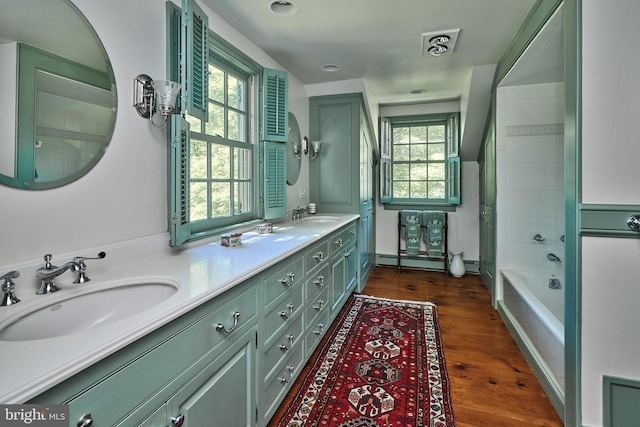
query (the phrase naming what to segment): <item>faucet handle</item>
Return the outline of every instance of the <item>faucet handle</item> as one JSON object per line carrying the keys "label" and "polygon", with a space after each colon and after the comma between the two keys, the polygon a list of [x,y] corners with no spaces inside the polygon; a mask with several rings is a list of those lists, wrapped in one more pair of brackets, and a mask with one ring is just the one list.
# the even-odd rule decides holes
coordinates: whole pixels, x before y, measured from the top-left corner
{"label": "faucet handle", "polygon": [[79,269],[77,270],[77,274],[76,279],[72,282],[75,284],[81,284],[90,281],[90,278],[86,274],[86,265],[84,262],[85,260],[102,259],[106,257],[106,252],[102,251],[95,257],[74,257],[72,261],[79,265]]}
{"label": "faucet handle", "polygon": [[52,255],[50,254],[45,254],[43,258],[44,258],[45,264],[45,268],[49,269],[54,268],[51,263],[52,257]]}
{"label": "faucet handle", "polygon": [[8,306],[20,302],[20,301],[16,296],[14,292],[15,284],[12,279],[19,277],[20,273],[17,271],[12,271],[7,273],[2,276],[0,276],[0,280],[4,280],[1,289],[3,292],[2,299],[0,302],[0,306]]}

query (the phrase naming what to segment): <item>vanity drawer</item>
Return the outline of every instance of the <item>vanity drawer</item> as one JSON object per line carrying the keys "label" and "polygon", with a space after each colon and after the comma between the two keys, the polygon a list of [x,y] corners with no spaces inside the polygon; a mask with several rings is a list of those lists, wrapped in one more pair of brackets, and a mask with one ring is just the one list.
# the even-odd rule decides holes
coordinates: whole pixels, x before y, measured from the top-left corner
{"label": "vanity drawer", "polygon": [[313,298],[307,301],[305,305],[305,326],[312,324],[317,316],[326,311],[330,310],[331,305],[329,301],[329,290],[327,286],[318,294]]}
{"label": "vanity drawer", "polygon": [[267,384],[265,388],[264,399],[266,411],[264,415],[265,420],[270,419],[284,396],[290,388],[294,381],[303,363],[303,345],[298,345],[284,364],[276,373],[277,373]]}
{"label": "vanity drawer", "polygon": [[324,289],[330,288],[331,274],[330,264],[327,264],[305,281],[306,299],[307,302],[316,295],[316,294]]}
{"label": "vanity drawer", "polygon": [[338,232],[331,237],[330,240],[331,253],[334,254],[342,248],[348,245],[353,241],[355,241],[357,234],[357,222],[354,222],[346,227],[346,228]]}
{"label": "vanity drawer", "polygon": [[263,361],[264,367],[265,379],[270,377],[275,369],[279,367],[281,361],[289,354],[294,351],[296,346],[301,346],[304,338],[303,327],[303,321],[302,316],[299,316],[291,321],[294,322],[282,333],[275,338],[265,352]]}
{"label": "vanity drawer", "polygon": [[328,261],[329,255],[329,245],[326,239],[321,242],[313,246],[305,252],[305,264],[307,273],[311,273],[317,268],[321,268],[318,266],[323,266],[329,263]]}
{"label": "vanity drawer", "polygon": [[[215,299],[210,304],[212,311],[172,337],[134,358],[120,368],[89,387],[82,393],[64,402],[69,404],[71,418],[76,420],[86,413],[91,413],[95,425],[113,425],[149,397],[153,395],[201,358],[205,353],[209,352],[209,357],[215,357],[233,343],[237,337],[255,325],[257,310],[257,286],[254,285],[239,295],[232,290],[231,294],[237,296],[230,298],[221,296],[223,302],[219,304]],[[234,329],[234,315],[236,311],[240,313]],[[216,326],[221,323],[229,332]]]}
{"label": "vanity drawer", "polygon": [[275,304],[268,313],[265,314],[264,321],[264,342],[268,342],[275,333],[284,325],[289,325],[294,323],[296,316],[301,313],[303,305],[303,286],[299,286],[291,292],[287,294],[285,298]]}
{"label": "vanity drawer", "polygon": [[302,257],[297,257],[293,262],[288,264],[284,267],[279,269],[268,277],[264,282],[265,288],[264,296],[265,294],[264,306],[268,309],[277,301],[280,296],[294,288],[303,282],[304,278],[304,269]]}
{"label": "vanity drawer", "polygon": [[305,346],[307,357],[313,353],[316,347],[330,327],[329,314],[329,310],[323,310],[318,317],[316,317],[313,321],[306,324],[305,341]]}

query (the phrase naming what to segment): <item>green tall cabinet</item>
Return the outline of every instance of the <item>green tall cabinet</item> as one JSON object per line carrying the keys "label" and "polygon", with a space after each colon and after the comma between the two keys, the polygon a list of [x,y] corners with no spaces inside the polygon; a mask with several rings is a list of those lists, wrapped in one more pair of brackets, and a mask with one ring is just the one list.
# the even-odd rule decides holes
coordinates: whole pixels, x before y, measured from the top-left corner
{"label": "green tall cabinet", "polygon": [[374,264],[375,247],[374,194],[374,167],[377,156],[377,146],[371,124],[366,111],[363,97],[361,93],[348,94],[320,96],[310,98],[310,139],[322,141],[319,155],[315,159],[311,154],[309,169],[310,173],[309,200],[317,204],[317,213],[360,213],[358,239],[358,282],[360,291]]}

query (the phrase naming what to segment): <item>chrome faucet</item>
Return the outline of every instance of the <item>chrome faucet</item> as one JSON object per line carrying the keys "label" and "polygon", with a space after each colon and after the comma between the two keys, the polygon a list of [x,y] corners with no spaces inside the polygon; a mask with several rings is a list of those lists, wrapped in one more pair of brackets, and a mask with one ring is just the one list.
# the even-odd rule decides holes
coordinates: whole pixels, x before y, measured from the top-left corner
{"label": "chrome faucet", "polygon": [[306,210],[307,209],[298,207],[293,209],[292,218],[292,220],[296,220],[301,219],[304,217],[304,212],[305,214]]}
{"label": "chrome faucet", "polygon": [[535,234],[532,239],[536,241],[541,242],[545,240],[545,238],[540,234]]}
{"label": "chrome faucet", "polygon": [[54,284],[54,279],[70,269],[73,271],[80,271],[80,264],[76,261],[71,261],[59,267],[51,264],[52,255],[49,254],[44,255],[45,266],[38,269],[35,274],[37,278],[41,280],[41,285],[36,294],[47,294],[58,291],[60,289]]}
{"label": "chrome faucet", "polygon": [[8,306],[20,302],[20,301],[16,296],[14,292],[15,284],[12,279],[19,277],[20,275],[18,271],[12,271],[7,273],[2,276],[0,276],[0,280],[4,280],[1,289],[3,293],[2,298],[0,302],[0,306]]}
{"label": "chrome faucet", "polygon": [[561,259],[556,255],[552,253],[548,253],[550,254],[547,254],[547,259],[549,260],[557,263],[561,263]]}
{"label": "chrome faucet", "polygon": [[36,293],[39,294],[46,294],[54,292],[60,289],[54,284],[54,279],[68,270],[74,271],[78,274],[73,282],[75,284],[80,284],[88,282],[90,279],[86,274],[86,267],[85,260],[94,259],[102,259],[106,256],[106,252],[100,252],[97,257],[74,257],[73,260],[59,267],[55,266],[51,264],[52,254],[47,254],[44,256],[45,266],[36,270],[36,277],[42,280],[40,288]]}

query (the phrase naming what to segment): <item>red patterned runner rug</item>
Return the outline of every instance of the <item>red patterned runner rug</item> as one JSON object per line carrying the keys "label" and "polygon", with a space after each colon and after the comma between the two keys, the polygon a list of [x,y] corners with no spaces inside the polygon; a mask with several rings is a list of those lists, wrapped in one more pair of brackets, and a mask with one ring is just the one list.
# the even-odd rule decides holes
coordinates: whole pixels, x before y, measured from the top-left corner
{"label": "red patterned runner rug", "polygon": [[448,379],[441,342],[436,306],[429,302],[399,301],[356,295],[350,298],[336,320],[336,324],[288,410],[278,425],[282,427],[320,426],[325,427],[388,427],[401,426],[448,427],[455,426],[450,400]]}

